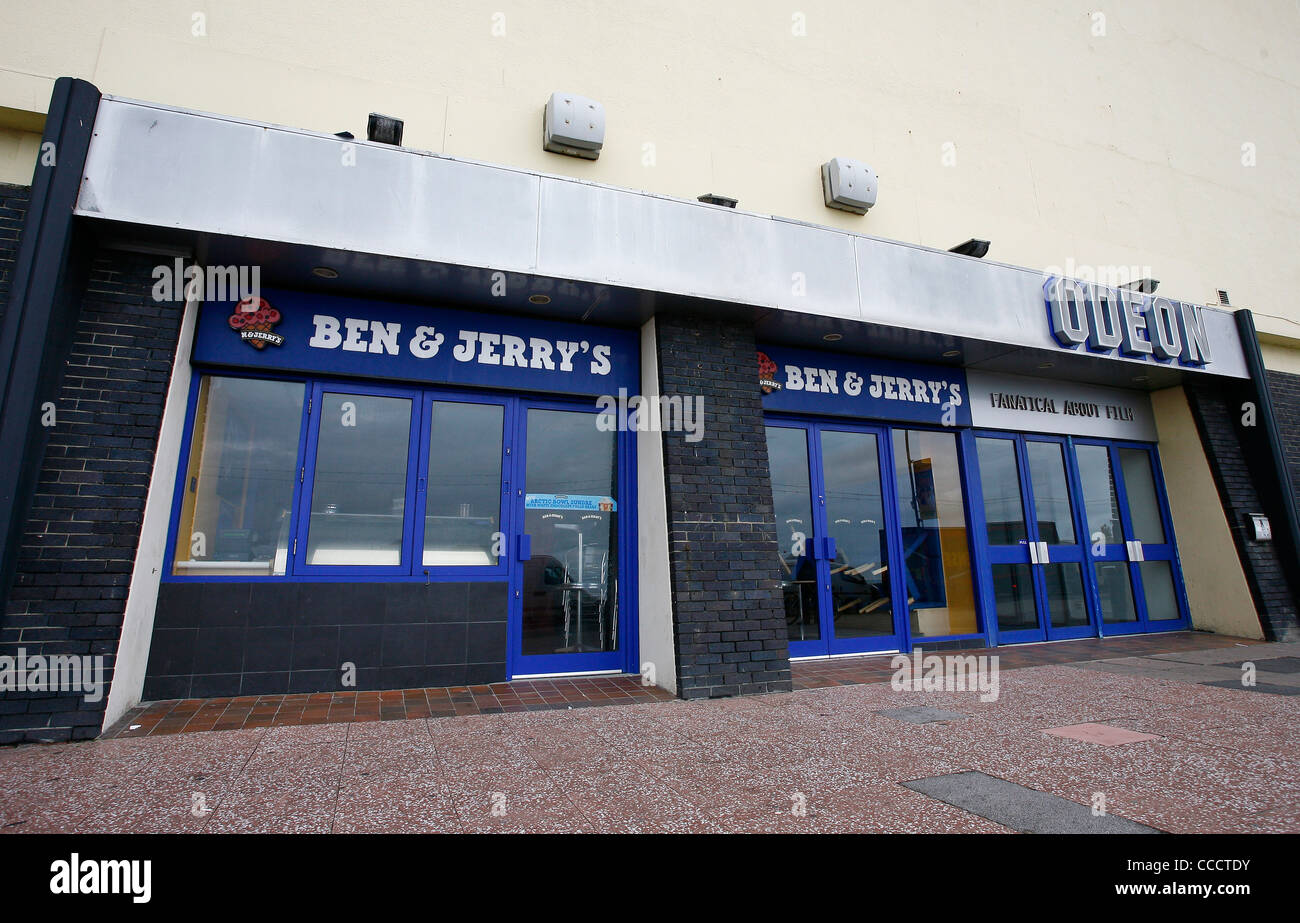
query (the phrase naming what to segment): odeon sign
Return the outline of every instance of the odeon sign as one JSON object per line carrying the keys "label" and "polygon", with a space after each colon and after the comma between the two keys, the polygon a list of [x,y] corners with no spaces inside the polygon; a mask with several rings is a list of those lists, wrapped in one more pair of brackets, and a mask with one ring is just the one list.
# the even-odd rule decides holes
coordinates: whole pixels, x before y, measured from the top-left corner
{"label": "odeon sign", "polygon": [[1090,352],[1169,361],[1176,360],[1181,364],[1202,366],[1212,361],[1209,339],[1206,332],[1201,307],[1126,289],[1120,289],[1058,276],[1049,276],[1043,287],[1052,335],[1061,346],[1072,349],[1085,345]]}

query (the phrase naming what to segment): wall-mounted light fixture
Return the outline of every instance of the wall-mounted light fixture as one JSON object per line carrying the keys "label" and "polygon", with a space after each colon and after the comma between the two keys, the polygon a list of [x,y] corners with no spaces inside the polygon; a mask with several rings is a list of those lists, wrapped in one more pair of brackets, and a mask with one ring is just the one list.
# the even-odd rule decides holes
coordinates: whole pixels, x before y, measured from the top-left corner
{"label": "wall-mounted light fixture", "polygon": [[401,145],[404,127],[404,121],[393,117],[371,112],[369,115],[367,125],[367,137],[369,141],[399,146]]}
{"label": "wall-mounted light fixture", "polygon": [[1142,278],[1119,286],[1119,288],[1149,294],[1155,293],[1159,284],[1159,280],[1147,278]]}
{"label": "wall-mounted light fixture", "polygon": [[987,253],[990,245],[990,241],[977,239],[972,238],[956,246],[949,248],[949,252],[980,258],[984,257]]}
{"label": "wall-mounted light fixture", "polygon": [[557,92],[552,94],[544,109],[544,147],[546,151],[593,160],[597,159],[603,146],[605,130],[605,113],[602,104],[594,100],[574,94]]}
{"label": "wall-mounted light fixture", "polygon": [[829,207],[857,214],[864,214],[877,203],[878,179],[874,171],[863,162],[846,158],[834,158],[821,166],[821,171],[825,204]]}
{"label": "wall-mounted light fixture", "polygon": [[735,208],[738,202],[737,199],[709,193],[697,197],[698,201],[708,204],[717,205],[730,208]]}

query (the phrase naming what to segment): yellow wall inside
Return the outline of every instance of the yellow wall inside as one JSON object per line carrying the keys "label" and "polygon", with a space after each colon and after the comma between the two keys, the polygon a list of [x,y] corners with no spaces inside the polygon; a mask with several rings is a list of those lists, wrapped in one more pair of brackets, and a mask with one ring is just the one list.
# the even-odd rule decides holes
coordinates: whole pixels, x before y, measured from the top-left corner
{"label": "yellow wall inside", "polygon": [[[1300,264],[1290,252],[1300,233],[1300,172],[1296,112],[1300,110],[1300,6],[1223,0],[1117,0],[1102,9],[1066,0],[1031,3],[897,3],[658,0],[505,2],[377,0],[268,3],[238,0],[206,5],[200,29],[193,0],[51,0],[0,4],[0,106],[42,112],[55,76],[89,78],[104,92],[319,130],[361,132],[372,109],[405,118],[408,146],[688,198],[710,191],[739,198],[741,208],[945,248],[974,236],[992,240],[991,258],[1024,266],[1151,271],[1170,295],[1204,303],[1219,289],[1256,311],[1261,331],[1300,336]],[[604,102],[608,118],[606,150],[594,164],[541,151],[540,110],[552,89],[583,93]],[[829,210],[822,203],[818,166],[833,155],[862,158],[881,175],[879,205],[865,218]],[[1243,165],[1243,145],[1253,145],[1255,166]],[[11,160],[33,157],[29,143]]]}
{"label": "yellow wall inside", "polygon": [[1160,458],[1172,515],[1193,628],[1240,637],[1261,639],[1263,634],[1228,525],[1183,388],[1177,387],[1154,392],[1151,396],[1158,429]]}

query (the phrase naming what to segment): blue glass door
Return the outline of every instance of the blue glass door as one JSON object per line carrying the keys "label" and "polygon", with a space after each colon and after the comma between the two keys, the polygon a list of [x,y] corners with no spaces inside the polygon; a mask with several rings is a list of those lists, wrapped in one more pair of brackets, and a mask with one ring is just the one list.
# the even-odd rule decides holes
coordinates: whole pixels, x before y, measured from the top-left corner
{"label": "blue glass door", "polygon": [[520,524],[509,540],[515,565],[511,581],[510,670],[512,675],[626,670],[628,645],[622,574],[624,560],[629,560],[623,467],[620,463],[622,433],[600,425],[600,416],[593,407],[532,401],[521,404],[515,440],[513,521]]}
{"label": "blue glass door", "polygon": [[899,560],[887,439],[882,429],[863,426],[772,421],[766,429],[781,577],[791,657],[898,650],[900,606],[894,598],[892,561]]}
{"label": "blue glass door", "polygon": [[1040,598],[1033,567],[1038,562],[1038,544],[1033,530],[1022,440],[1016,436],[997,434],[978,434],[975,439],[983,504],[985,534],[990,577],[987,584],[992,596],[991,614],[996,621],[999,642],[1009,643],[1045,640],[1046,635],[1040,616]]}
{"label": "blue glass door", "polygon": [[1076,439],[1075,449],[1089,520],[1093,577],[1099,601],[1102,633],[1108,635],[1186,629],[1189,622],[1184,587],[1156,454],[1152,446],[1136,443],[1103,443]]}

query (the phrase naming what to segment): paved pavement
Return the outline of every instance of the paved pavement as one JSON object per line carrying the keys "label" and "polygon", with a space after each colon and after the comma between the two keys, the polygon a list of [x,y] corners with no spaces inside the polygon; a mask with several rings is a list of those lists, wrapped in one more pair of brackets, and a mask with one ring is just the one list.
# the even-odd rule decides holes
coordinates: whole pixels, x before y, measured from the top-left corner
{"label": "paved pavement", "polygon": [[[978,692],[895,691],[888,683],[834,686],[768,696],[698,702],[670,701],[602,707],[199,732],[0,749],[0,832],[318,832],[603,831],[630,832],[1004,832],[1045,829],[1093,829],[1096,805],[1127,829],[1135,825],[1173,832],[1300,832],[1300,694],[1300,643],[1190,651],[1003,671],[997,701],[982,702]],[[1240,665],[1248,655],[1257,668],[1257,687],[1242,688]]]}

